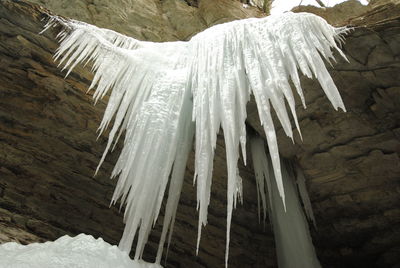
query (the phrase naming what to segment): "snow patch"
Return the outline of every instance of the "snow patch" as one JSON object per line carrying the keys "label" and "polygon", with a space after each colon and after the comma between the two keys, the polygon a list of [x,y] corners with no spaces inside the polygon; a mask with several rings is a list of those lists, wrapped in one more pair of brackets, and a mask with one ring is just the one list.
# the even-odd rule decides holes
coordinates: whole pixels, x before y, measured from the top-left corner
{"label": "snow patch", "polygon": [[89,235],[82,234],[72,237],[66,235],[53,242],[37,243],[33,243],[25,246],[14,242],[5,243],[0,245],[0,268],[163,268],[158,264],[147,263],[141,260],[137,261],[131,260],[126,252],[121,251],[117,246],[113,246],[106,242],[101,238],[96,239]]}

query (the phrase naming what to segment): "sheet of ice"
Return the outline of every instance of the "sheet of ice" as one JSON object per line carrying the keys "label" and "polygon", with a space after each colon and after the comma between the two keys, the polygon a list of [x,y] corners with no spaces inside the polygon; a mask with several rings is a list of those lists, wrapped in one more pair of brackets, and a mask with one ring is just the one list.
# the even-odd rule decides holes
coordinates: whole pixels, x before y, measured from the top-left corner
{"label": "sheet of ice", "polygon": [[317,79],[334,108],[345,110],[341,97],[323,62],[333,59],[332,48],[344,56],[336,44],[345,29],[331,27],[322,18],[306,13],[286,13],[280,16],[241,20],[214,26],[196,35],[188,42],[155,43],[139,41],[114,32],[76,21],[52,16],[45,29],[61,24],[63,30],[59,33],[60,47],[54,56],[68,73],[79,63],[92,62],[95,75],[90,88],[95,88],[95,101],[110,93],[110,98],[99,131],[99,135],[113,122],[107,146],[99,165],[103,162],[107,153],[118,140],[122,132],[126,131],[124,146],[111,177],[118,177],[118,182],[113,196],[112,203],[120,199],[125,207],[125,230],[119,246],[124,250],[130,251],[134,237],[138,236],[135,259],[140,259],[150,231],[158,217],[165,192],[172,172],[164,223],[157,261],[160,261],[167,232],[172,230],[181,188],[186,161],[194,134],[195,138],[195,171],[194,180],[197,185],[197,207],[199,215],[197,251],[199,247],[202,226],[206,225],[211,188],[214,152],[218,133],[221,127],[225,138],[228,179],[226,265],[228,260],[230,229],[233,208],[242,196],[242,185],[237,166],[241,150],[244,162],[246,162],[246,105],[252,93],[255,97],[260,119],[266,134],[275,180],[284,206],[285,200],[276,135],[271,113],[273,108],[285,132],[289,137],[293,137],[291,121],[285,103],[286,101],[296,126],[300,133],[296,114],[294,97],[290,85],[291,80],[304,105],[305,101],[300,83],[300,74]]}
{"label": "sheet of ice", "polygon": [[22,245],[15,242],[4,243],[0,245],[0,268],[162,268],[159,264],[147,263],[141,260],[137,261],[131,260],[126,252],[121,251],[117,246],[111,245],[100,238],[96,239],[89,235],[81,234],[75,237],[64,236],[53,242],[38,243],[34,243],[27,245]]}
{"label": "sheet of ice", "polygon": [[[282,180],[286,195],[286,211],[282,202],[272,168],[270,157],[265,154],[264,143],[260,138],[252,138],[251,145],[252,155],[256,176],[257,184],[261,185],[263,179],[267,187],[267,191],[259,186],[258,190],[264,198],[268,195],[269,218],[272,224],[274,235],[279,268],[317,268],[321,267],[316,255],[309,230],[309,227],[300,202],[296,185],[296,176],[292,167],[289,163],[281,162],[282,172]],[[264,214],[266,209],[263,202]]]}

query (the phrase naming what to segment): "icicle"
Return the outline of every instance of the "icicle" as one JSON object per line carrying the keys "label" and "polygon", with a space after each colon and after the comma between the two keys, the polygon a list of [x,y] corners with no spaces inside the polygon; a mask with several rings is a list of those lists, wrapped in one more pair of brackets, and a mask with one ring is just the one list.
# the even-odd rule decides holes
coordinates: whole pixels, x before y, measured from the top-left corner
{"label": "icicle", "polygon": [[[192,128],[195,134],[195,173],[194,180],[197,185],[197,206],[199,213],[197,252],[199,248],[202,226],[206,225],[212,180],[213,161],[218,132],[222,126],[225,141],[228,176],[226,266],[228,262],[230,228],[233,208],[242,197],[241,181],[237,165],[241,148],[243,159],[246,164],[246,105],[250,98],[250,93],[254,95],[260,119],[266,135],[274,178],[284,209],[286,201],[275,129],[271,114],[273,109],[286,134],[293,139],[291,120],[285,105],[287,103],[296,127],[301,135],[297,118],[294,98],[289,81],[291,79],[304,107],[305,101],[300,82],[299,74],[317,78],[335,109],[345,109],[338,91],[324,64],[324,59],[328,61],[332,59],[331,47],[344,56],[335,42],[342,42],[340,35],[347,29],[331,27],[321,18],[308,13],[296,14],[288,12],[280,16],[241,20],[214,26],[195,36],[188,42],[174,42],[158,43],[146,42],[127,37],[110,30],[101,29],[85,23],[52,16],[46,25],[45,30],[61,24],[62,30],[57,36],[61,44],[54,57],[68,74],[80,63],[91,63],[94,77],[90,88],[95,88],[94,97],[95,103],[107,94],[111,96],[98,131],[100,136],[113,121],[106,148],[96,172],[103,162],[109,150],[113,149],[122,133],[126,132],[123,149],[111,176],[119,178],[111,203],[121,200],[121,206],[125,204],[125,230],[119,246],[128,252],[137,233],[138,239],[135,258],[140,258],[150,231],[158,216],[170,176],[172,171],[164,225],[157,259],[158,263],[168,230],[171,234],[181,188],[186,159],[192,138],[190,132]],[[260,167],[257,182],[265,216],[266,197],[261,194],[264,187],[262,177],[266,178],[268,173]],[[189,127],[190,116],[195,126]],[[264,167],[265,162],[256,164]]]}
{"label": "icicle", "polygon": [[[112,90],[106,111],[99,128],[101,134],[114,118],[114,123],[110,132],[107,146],[99,165],[103,162],[113,140],[126,129],[125,144],[111,176],[120,175],[113,197],[113,204],[121,197],[122,205],[126,202],[125,218],[126,227],[119,246],[124,250],[129,252],[136,232],[139,228],[135,259],[140,259],[151,228],[158,216],[168,179],[172,169],[172,179],[163,232],[172,230],[181,188],[187,155],[191,147],[191,93],[184,88],[187,74],[184,68],[185,52],[171,60],[171,52],[183,42],[176,42],[171,46],[164,44],[157,52],[153,53],[159,45],[154,43],[137,41],[108,30],[98,28],[81,22],[69,21],[54,17],[48,23],[47,28],[56,23],[63,25],[65,29],[60,33],[61,45],[55,55],[69,72],[80,62],[92,61],[95,74],[91,87],[97,85],[94,97],[96,101]],[[160,244],[164,243],[164,237]]]}
{"label": "icicle", "polygon": [[[267,195],[266,191],[270,191],[271,187],[270,185],[269,170],[268,162],[266,161],[267,157],[265,153],[264,143],[262,139],[254,137],[250,139],[251,153],[256,182],[258,195],[261,197],[261,205],[263,213],[263,222],[265,222],[267,214],[267,209],[270,203],[272,202],[270,193]],[[258,203],[259,211],[260,209],[260,203]],[[269,200],[267,204],[267,196],[268,196]]]}
{"label": "icicle", "polygon": [[[283,162],[281,163],[282,171],[282,181],[285,188],[286,198],[286,211],[283,205],[277,185],[276,180],[274,180],[274,172],[269,164],[262,165],[261,163],[267,163],[272,160],[265,154],[263,141],[259,138],[252,138],[251,143],[252,154],[257,183],[264,179],[268,185],[269,207],[270,218],[273,228],[278,259],[278,264],[280,268],[317,268],[321,267],[316,255],[315,250],[313,246],[308,224],[303,212],[295,184],[295,177],[291,166]],[[266,194],[263,190],[259,189],[262,196]]]}
{"label": "icicle", "polygon": [[304,206],[304,209],[307,217],[313,224],[316,229],[316,222],[312,208],[311,202],[308,193],[303,172],[302,171],[298,165],[296,165],[296,181],[301,199]]}
{"label": "icicle", "polygon": [[162,232],[157,254],[156,263],[160,263],[162,255],[163,247],[166,238],[167,232],[169,232],[168,247],[169,248],[170,243],[179,200],[183,183],[187,160],[192,146],[194,131],[194,125],[192,121],[192,103],[190,100],[190,92],[186,90],[184,98],[184,105],[180,114],[182,115],[181,120],[179,123],[179,129],[178,146],[170,181],[168,197],[164,219]]}

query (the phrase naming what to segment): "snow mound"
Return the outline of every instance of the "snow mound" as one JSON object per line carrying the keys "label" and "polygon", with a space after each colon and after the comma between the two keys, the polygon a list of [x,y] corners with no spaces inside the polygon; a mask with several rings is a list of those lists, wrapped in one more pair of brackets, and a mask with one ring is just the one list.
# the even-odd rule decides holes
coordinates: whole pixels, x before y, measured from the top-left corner
{"label": "snow mound", "polygon": [[11,242],[0,245],[0,268],[161,268],[162,266],[155,264],[147,263],[143,261],[135,261],[130,259],[127,253],[120,250],[117,246],[109,244],[101,238],[96,239],[90,235],[81,234],[73,238],[66,235],[53,242],[37,243],[33,243],[25,246],[15,242]]}

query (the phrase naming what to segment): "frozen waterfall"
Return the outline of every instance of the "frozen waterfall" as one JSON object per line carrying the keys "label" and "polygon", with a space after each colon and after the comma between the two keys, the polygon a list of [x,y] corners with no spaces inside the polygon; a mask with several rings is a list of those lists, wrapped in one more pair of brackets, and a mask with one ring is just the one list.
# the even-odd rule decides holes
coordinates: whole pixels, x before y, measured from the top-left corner
{"label": "frozen waterfall", "polygon": [[[265,221],[267,209],[269,213],[269,218],[273,229],[278,260],[278,264],[280,268],[317,268],[321,267],[317,258],[312,242],[307,221],[303,211],[298,192],[301,191],[302,201],[307,210],[306,211],[312,215],[312,210],[309,201],[307,191],[303,185],[296,187],[296,182],[298,178],[303,176],[300,170],[295,171],[291,164],[283,161],[281,161],[282,182],[285,190],[285,199],[286,209],[282,202],[273,169],[272,170],[271,159],[265,152],[263,139],[259,138],[251,138],[251,150],[258,192],[263,213]],[[308,199],[308,203],[304,202]]]}
{"label": "frozen waterfall", "polygon": [[187,158],[195,137],[195,174],[194,179],[197,189],[197,207],[199,215],[197,251],[199,247],[202,227],[206,224],[212,181],[213,161],[218,131],[223,128],[226,150],[228,176],[226,266],[228,262],[230,228],[233,208],[242,194],[241,179],[237,165],[241,150],[242,158],[246,163],[246,105],[252,93],[255,98],[261,123],[265,131],[271,162],[269,171],[273,171],[277,190],[270,198],[283,200],[282,206],[292,208],[291,200],[286,197],[284,188],[286,171],[282,170],[276,135],[271,113],[273,108],[286,134],[293,139],[291,116],[300,134],[295,107],[295,99],[291,87],[291,82],[305,107],[306,105],[300,82],[300,74],[318,80],[323,90],[335,109],[346,110],[337,89],[325,66],[324,60],[329,61],[333,59],[332,48],[344,57],[338,46],[346,29],[332,27],[323,19],[309,13],[289,13],[279,16],[245,19],[214,26],[196,35],[189,42],[175,42],[155,43],[136,40],[106,29],[101,29],[82,22],[51,16],[45,29],[61,25],[62,30],[58,35],[60,46],[54,57],[68,74],[77,64],[90,62],[95,75],[90,89],[95,87],[94,100],[98,100],[109,93],[110,97],[99,130],[99,136],[112,123],[107,146],[99,165],[103,162],[107,152],[114,147],[122,133],[126,132],[123,149],[112,174],[118,181],[111,203],[119,201],[125,206],[125,230],[119,246],[129,253],[133,240],[137,237],[135,259],[140,259],[152,227],[158,218],[165,192],[169,191],[157,261],[159,264],[166,238],[170,239],[180,195]]}

